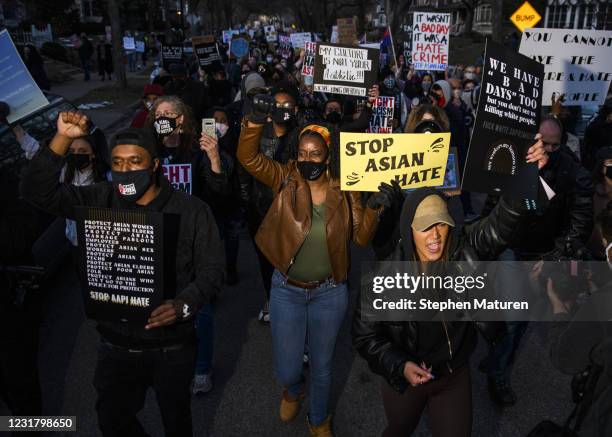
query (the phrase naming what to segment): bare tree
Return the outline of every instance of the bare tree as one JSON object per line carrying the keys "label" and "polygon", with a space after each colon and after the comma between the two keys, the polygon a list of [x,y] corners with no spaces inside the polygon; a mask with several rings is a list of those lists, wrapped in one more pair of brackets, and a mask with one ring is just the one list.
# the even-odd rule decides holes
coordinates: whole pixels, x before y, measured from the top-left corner
{"label": "bare tree", "polygon": [[122,0],[108,0],[108,11],[111,28],[112,37],[114,69],[116,80],[116,84],[122,89],[127,89],[127,80],[125,68],[122,38],[121,20],[119,7]]}
{"label": "bare tree", "polygon": [[503,4],[502,0],[492,0],[491,3],[492,14],[491,18],[492,22],[492,32],[491,39],[499,43],[503,43]]}

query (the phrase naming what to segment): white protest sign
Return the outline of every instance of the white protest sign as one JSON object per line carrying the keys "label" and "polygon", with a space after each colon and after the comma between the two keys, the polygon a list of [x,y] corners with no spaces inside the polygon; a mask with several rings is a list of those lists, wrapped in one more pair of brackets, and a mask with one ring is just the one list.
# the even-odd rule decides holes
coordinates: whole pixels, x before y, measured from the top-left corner
{"label": "white protest sign", "polygon": [[292,46],[295,48],[304,48],[305,44],[305,42],[311,42],[311,36],[310,32],[305,32],[301,33],[294,33],[290,34],[290,38]]}
{"label": "white protest sign", "polygon": [[335,24],[333,27],[332,25],[332,31],[330,39],[330,43],[337,43],[338,41],[338,28]]}
{"label": "white protest sign", "polygon": [[367,132],[372,133],[393,133],[393,121],[395,102],[395,97],[379,96],[374,102]]}
{"label": "white protest sign", "polygon": [[415,13],[413,20],[412,60],[415,70],[431,70],[444,71],[448,64],[449,42],[449,35],[451,18],[451,14],[441,13]]}
{"label": "white protest sign", "polygon": [[224,44],[228,44],[231,42],[233,35],[239,35],[239,30],[235,29],[229,29],[231,30],[226,30],[222,31],[222,39]]}
{"label": "white protest sign", "polygon": [[135,43],[135,39],[132,37],[123,37],[123,46],[125,50],[135,50],[136,48]]}
{"label": "white protest sign", "polygon": [[271,25],[268,25],[264,27],[265,36],[267,42],[276,42],[277,40],[277,32],[275,26]]}
{"label": "white protest sign", "polygon": [[612,80],[612,31],[562,29],[532,28],[524,31],[522,37],[519,52],[543,64],[544,68],[543,97],[542,106],[550,106],[553,93],[565,94],[564,106],[580,106],[586,103],[598,105],[603,104]]}

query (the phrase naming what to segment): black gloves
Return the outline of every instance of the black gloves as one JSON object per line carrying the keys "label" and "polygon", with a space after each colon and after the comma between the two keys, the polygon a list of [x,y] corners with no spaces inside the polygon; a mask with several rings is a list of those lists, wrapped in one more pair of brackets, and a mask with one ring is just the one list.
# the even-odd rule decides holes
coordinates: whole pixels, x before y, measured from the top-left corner
{"label": "black gloves", "polygon": [[403,194],[401,189],[397,181],[392,180],[390,185],[384,182],[380,184],[378,188],[379,190],[378,192],[374,193],[368,198],[367,202],[367,206],[372,209],[377,209],[383,206],[390,208],[394,201],[400,198],[403,199]]}

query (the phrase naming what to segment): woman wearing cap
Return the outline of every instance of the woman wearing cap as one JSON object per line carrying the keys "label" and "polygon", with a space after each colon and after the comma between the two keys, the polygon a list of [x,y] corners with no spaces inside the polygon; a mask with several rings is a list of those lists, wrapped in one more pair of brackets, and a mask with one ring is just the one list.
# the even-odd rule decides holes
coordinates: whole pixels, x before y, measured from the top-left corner
{"label": "woman wearing cap", "polygon": [[326,126],[311,124],[300,131],[297,158],[285,164],[270,159],[258,150],[264,125],[253,122],[251,113],[243,122],[237,154],[238,159],[247,171],[276,193],[272,204],[259,229],[255,239],[258,246],[274,267],[270,300],[270,318],[277,378],[284,387],[280,408],[281,421],[290,421],[297,416],[305,391],[302,373],[304,347],[308,344],[310,364],[310,396],[308,422],[311,436],[332,436],[328,407],[331,379],[332,358],[337,336],[348,306],[347,276],[349,265],[349,243],[353,241],[361,246],[368,243],[377,226],[378,212],[387,201],[387,193],[378,193],[369,200],[367,207],[363,208],[358,192],[341,192],[339,179],[338,145]]}
{"label": "woman wearing cap", "polygon": [[[370,322],[361,319],[361,308],[357,308],[353,324],[353,342],[358,351],[367,361],[372,371],[384,377],[382,396],[388,424],[382,436],[410,436],[418,424],[423,410],[428,409],[433,437],[466,437],[471,435],[472,412],[469,358],[476,345],[477,333],[474,323],[458,322]],[[394,253],[393,260],[431,262],[445,261],[494,260],[504,249],[521,217],[521,209],[504,200],[500,201],[490,215],[472,224],[459,227],[450,215],[444,195],[433,188],[420,188],[409,194],[404,202],[399,221],[401,239]],[[538,168],[544,167],[548,159],[541,141],[537,141],[528,151],[527,162],[538,162]]]}

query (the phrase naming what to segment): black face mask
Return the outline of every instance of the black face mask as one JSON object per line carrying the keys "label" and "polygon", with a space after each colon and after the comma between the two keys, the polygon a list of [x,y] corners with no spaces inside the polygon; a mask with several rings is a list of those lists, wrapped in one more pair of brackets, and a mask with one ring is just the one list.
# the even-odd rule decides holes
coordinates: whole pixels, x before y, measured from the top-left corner
{"label": "black face mask", "polygon": [[290,123],[293,119],[295,114],[294,113],[294,109],[286,108],[275,108],[272,112],[271,117],[273,121],[278,124],[286,124]]}
{"label": "black face mask", "polygon": [[561,153],[560,148],[557,148],[557,150],[549,152],[548,151],[549,163],[552,166],[556,165],[560,158]]}
{"label": "black face mask", "polygon": [[177,123],[176,118],[171,118],[162,116],[155,119],[154,126],[156,132],[159,138],[164,138],[172,134],[177,127]]}
{"label": "black face mask", "polygon": [[327,114],[325,118],[327,122],[328,122],[332,124],[337,124],[341,122],[342,117],[340,113],[336,111],[331,111],[331,112]]}
{"label": "black face mask", "polygon": [[605,176],[610,179],[612,179],[612,166],[606,166]]}
{"label": "black face mask", "polygon": [[66,162],[68,166],[76,170],[81,171],[87,167],[91,163],[91,159],[89,154],[70,154],[66,156]]}
{"label": "black face mask", "polygon": [[297,166],[298,170],[303,178],[310,181],[313,181],[317,179],[322,175],[328,165],[324,162],[304,161],[298,161]]}
{"label": "black face mask", "polygon": [[124,199],[129,202],[134,203],[143,196],[152,183],[152,174],[150,169],[144,169],[142,170],[135,170],[123,172],[116,171],[112,171],[112,182],[113,186],[122,197]]}

